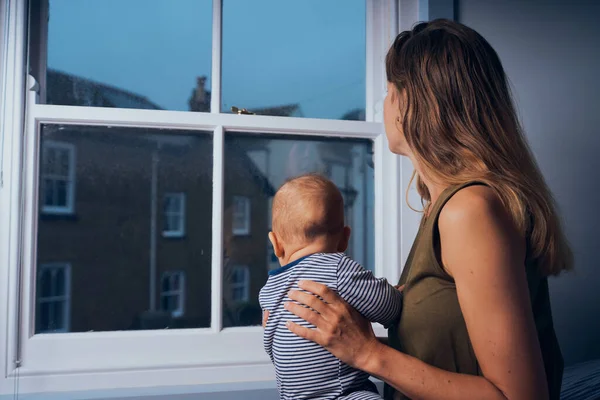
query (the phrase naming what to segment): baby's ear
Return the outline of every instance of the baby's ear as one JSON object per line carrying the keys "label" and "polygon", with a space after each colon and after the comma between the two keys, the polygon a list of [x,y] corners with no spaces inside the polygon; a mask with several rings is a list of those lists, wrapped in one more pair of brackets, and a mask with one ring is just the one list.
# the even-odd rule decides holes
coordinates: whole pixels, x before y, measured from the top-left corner
{"label": "baby's ear", "polygon": [[347,249],[351,232],[351,228],[347,226],[345,226],[343,230],[342,237],[338,245],[338,247],[337,251],[340,252],[345,252]]}
{"label": "baby's ear", "polygon": [[279,258],[283,258],[283,247],[275,233],[271,231],[270,233],[269,231],[268,237],[273,247],[275,256]]}

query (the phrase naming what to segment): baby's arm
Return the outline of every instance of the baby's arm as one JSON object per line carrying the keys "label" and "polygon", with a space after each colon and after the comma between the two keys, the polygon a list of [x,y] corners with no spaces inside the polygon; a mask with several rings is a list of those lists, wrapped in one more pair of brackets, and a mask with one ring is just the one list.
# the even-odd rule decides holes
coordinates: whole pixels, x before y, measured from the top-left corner
{"label": "baby's arm", "polygon": [[341,297],[364,316],[372,322],[376,322],[381,324],[387,328],[395,321],[401,312],[402,298],[401,292],[387,282],[386,278],[376,278],[372,273],[350,258],[343,257],[338,268],[338,292]]}

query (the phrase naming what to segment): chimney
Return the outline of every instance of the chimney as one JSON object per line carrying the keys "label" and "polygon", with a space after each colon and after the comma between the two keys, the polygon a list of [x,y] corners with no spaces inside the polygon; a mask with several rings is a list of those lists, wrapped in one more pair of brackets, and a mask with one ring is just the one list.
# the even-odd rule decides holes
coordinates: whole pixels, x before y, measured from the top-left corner
{"label": "chimney", "polygon": [[199,112],[210,112],[210,92],[205,89],[206,80],[206,76],[202,76],[197,78],[196,83],[196,88],[192,92],[192,94],[188,102],[190,111]]}

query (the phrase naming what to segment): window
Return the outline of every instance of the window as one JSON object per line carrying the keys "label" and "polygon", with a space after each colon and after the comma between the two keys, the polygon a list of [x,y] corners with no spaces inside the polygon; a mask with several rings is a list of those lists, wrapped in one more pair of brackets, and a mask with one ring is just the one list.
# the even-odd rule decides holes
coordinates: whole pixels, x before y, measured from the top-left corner
{"label": "window", "polygon": [[174,272],[167,272],[163,274],[161,285],[161,310],[171,313],[172,317],[180,317],[184,315],[185,293],[185,274],[181,271],[176,271]]}
{"label": "window", "polygon": [[163,236],[168,237],[181,237],[185,235],[185,193],[166,193],[164,199],[164,223]]}
{"label": "window", "polygon": [[69,328],[70,300],[70,268],[69,264],[63,263],[54,263],[50,264],[41,264],[38,270],[38,291],[36,317],[38,322],[36,328],[37,333],[68,332]]}
{"label": "window", "polygon": [[233,268],[230,284],[231,292],[231,297],[232,301],[238,303],[243,302],[247,302],[249,299],[250,273],[248,266],[237,266]]}
{"label": "window", "polygon": [[[161,273],[176,263],[183,273],[194,280],[185,317],[177,321],[177,328],[204,328],[210,326],[211,303],[210,292],[212,271],[211,267],[212,171],[212,132],[201,131],[151,129],[99,126],[42,124],[40,132],[42,143],[59,142],[77,147],[80,155],[76,168],[79,175],[77,205],[77,219],[68,221],[37,216],[37,258],[41,260],[69,259],[79,272],[73,278],[73,288],[94,288],[74,291],[72,298],[71,332],[144,330],[174,327],[167,322],[159,323],[156,312],[162,310],[160,301],[171,301],[171,297],[156,299],[162,289]],[[193,246],[189,246],[185,241],[157,240],[162,236],[179,237],[184,234]],[[193,198],[197,207],[187,213],[185,203],[186,196]],[[190,230],[186,233],[186,214],[194,221]],[[171,187],[182,188],[185,192],[168,192]],[[163,230],[159,230],[161,219],[164,223]]]}
{"label": "window", "polygon": [[[32,7],[32,17],[41,19],[46,13],[47,23],[46,43],[47,65],[40,63],[38,79],[43,85],[42,100],[49,104],[80,106],[175,110],[209,112],[211,108],[212,1],[208,0],[191,1],[174,6],[169,2],[157,0],[129,0],[125,2],[98,0],[92,0],[83,2],[70,0],[45,0],[48,4],[48,10]],[[38,5],[43,5],[44,1],[35,1]]]}
{"label": "window", "polygon": [[69,143],[54,141],[44,141],[42,145],[41,199],[43,212],[57,214],[70,214],[74,212],[75,180],[75,146]]}
{"label": "window", "polygon": [[234,235],[248,235],[250,232],[250,199],[246,197],[240,196],[234,196],[232,200],[233,200],[233,225],[232,230]]}
{"label": "window", "polygon": [[[7,374],[0,374],[0,387],[12,387],[18,374],[20,393],[122,390],[137,388],[273,381],[273,367],[263,349],[258,292],[266,281],[269,268],[276,264],[267,245],[270,200],[285,178],[304,172],[328,173],[327,164],[341,164],[346,170],[346,188],[353,199],[351,210],[353,230],[349,254],[379,274],[396,281],[401,257],[399,214],[404,176],[397,158],[389,154],[382,127],[381,102],[385,86],[383,58],[391,37],[392,0],[349,0],[296,2],[260,1],[254,11],[242,0],[187,1],[177,6],[159,0],[132,0],[125,3],[100,0],[34,0],[27,2],[9,1],[7,58],[0,61],[6,67],[7,84],[0,130],[4,134],[2,188],[0,192],[0,284],[8,313],[0,313],[0,351]],[[54,311],[53,324],[39,319],[41,265],[68,259],[70,284],[67,333],[37,334],[50,328],[59,333],[60,311]],[[46,205],[70,211],[68,217],[48,215]],[[307,23],[287,30],[286,23],[303,14]],[[235,105],[261,115],[237,115],[228,108]],[[182,232],[182,240],[166,240],[164,232]],[[65,144],[48,157],[46,145]],[[299,31],[310,36],[304,46]],[[13,360],[23,360],[19,370]],[[263,23],[249,25],[249,18]]]}
{"label": "window", "polygon": [[[366,90],[366,22],[365,13],[367,4],[366,0],[347,0],[337,1],[305,0],[290,3],[277,0],[248,1],[244,0],[224,0],[223,5],[222,111],[227,111],[233,106],[243,107],[260,115],[285,116],[355,120],[365,120]],[[244,60],[244,66],[240,67],[239,58]],[[258,47],[251,43],[262,43]]]}

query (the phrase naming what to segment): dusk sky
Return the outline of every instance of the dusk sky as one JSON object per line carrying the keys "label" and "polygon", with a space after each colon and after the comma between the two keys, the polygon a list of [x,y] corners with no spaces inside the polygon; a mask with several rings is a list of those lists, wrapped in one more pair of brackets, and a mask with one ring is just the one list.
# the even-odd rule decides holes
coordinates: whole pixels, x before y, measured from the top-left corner
{"label": "dusk sky", "polygon": [[[224,112],[233,105],[249,109],[299,103],[305,117],[338,118],[352,109],[365,107],[365,0],[224,0],[223,19],[222,100]],[[212,0],[50,0],[48,67],[121,88],[144,96],[165,109],[185,110],[197,76],[207,75],[210,89],[212,25]]]}

